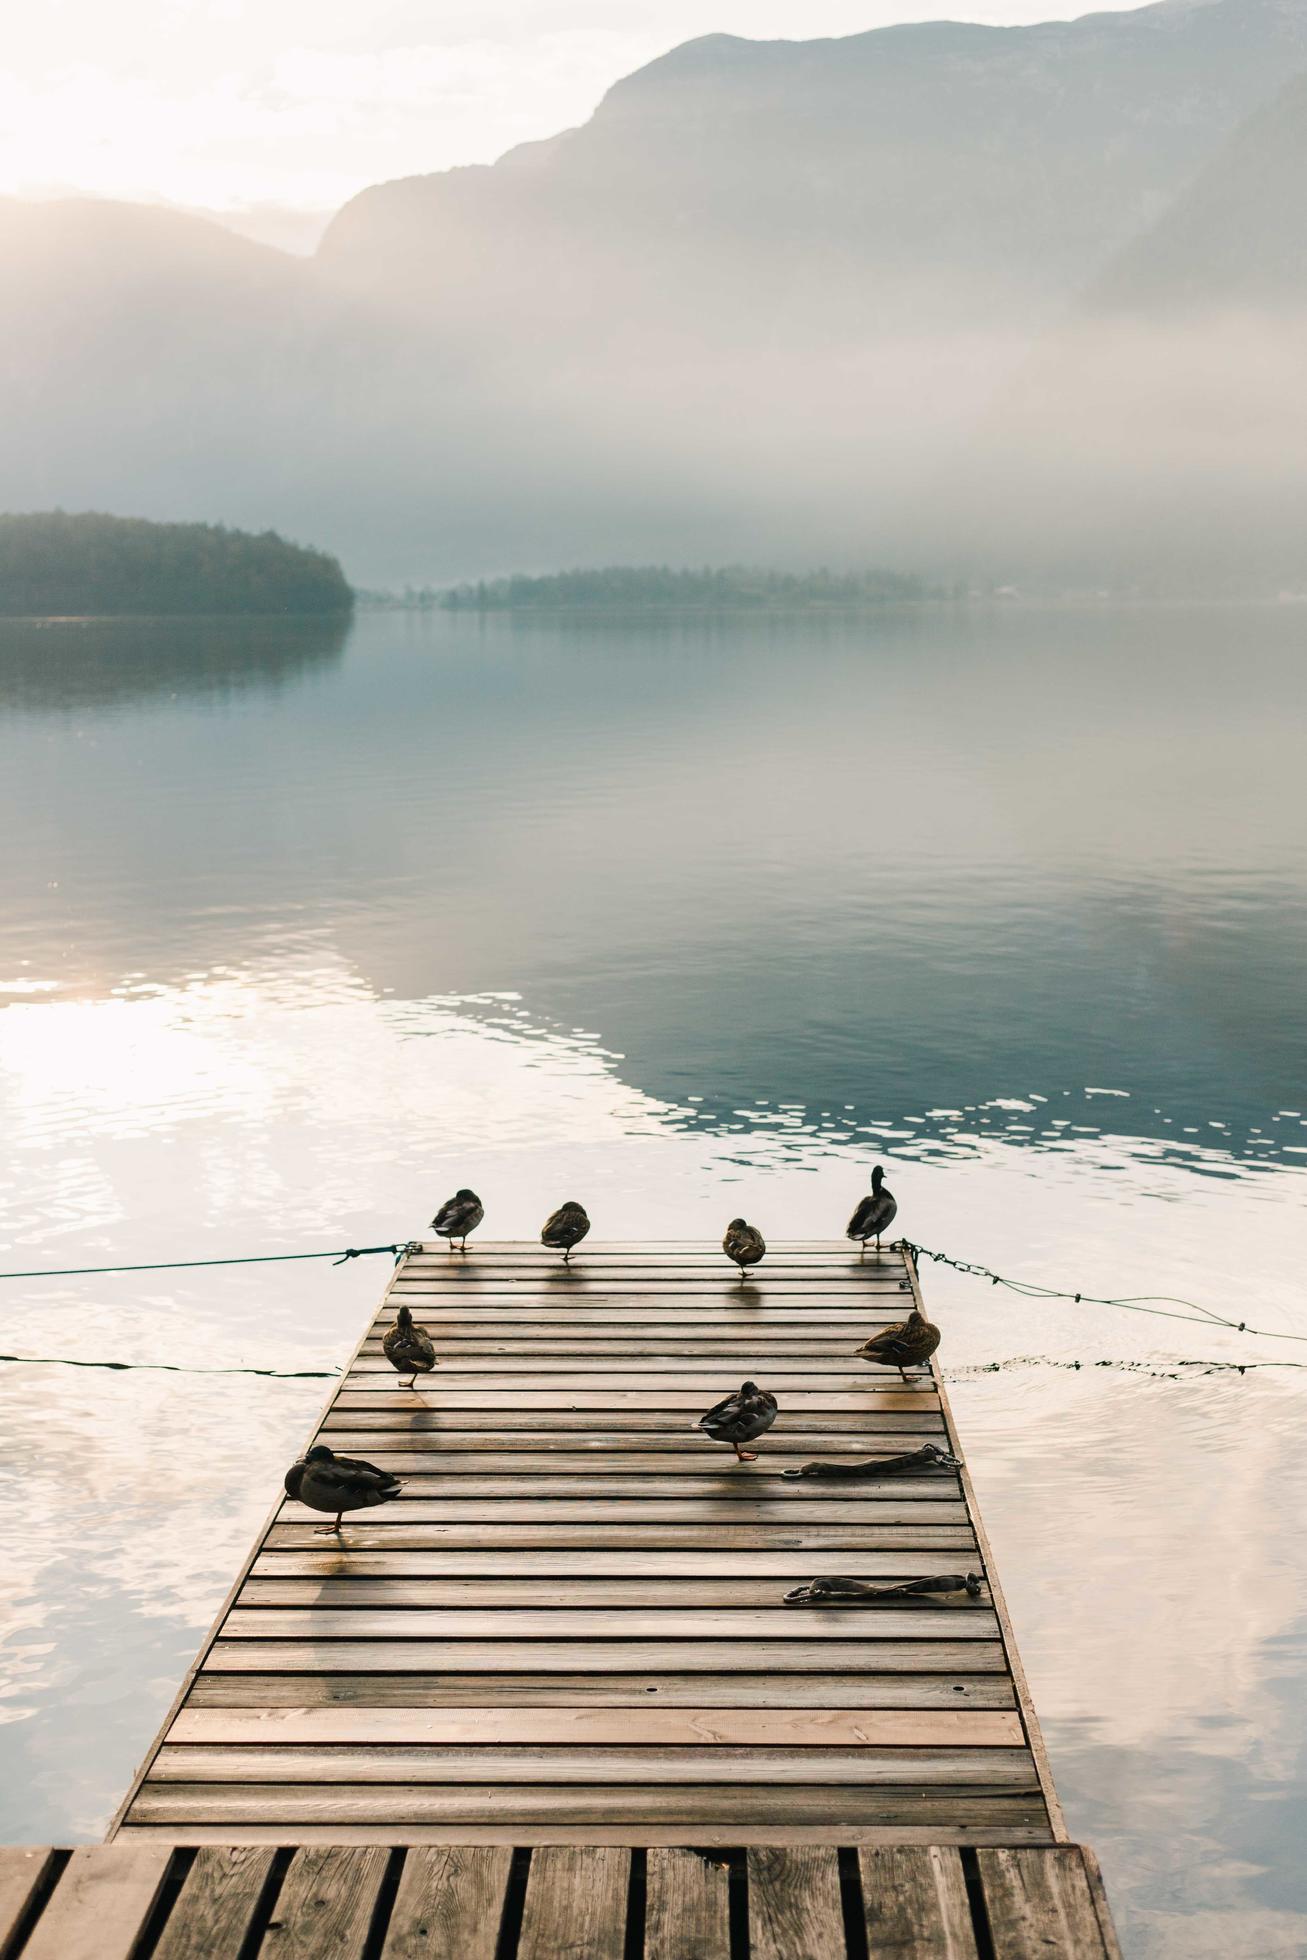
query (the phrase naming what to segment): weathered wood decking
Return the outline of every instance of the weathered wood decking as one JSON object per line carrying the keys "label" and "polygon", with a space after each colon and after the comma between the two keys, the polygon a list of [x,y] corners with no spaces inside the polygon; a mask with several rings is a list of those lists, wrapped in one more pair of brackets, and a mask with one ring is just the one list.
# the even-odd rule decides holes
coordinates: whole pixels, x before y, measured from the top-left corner
{"label": "weathered wood decking", "polygon": [[773,1848],[721,1853],[685,1849],[449,1847],[210,1847],[180,1852],[165,1844],[125,1843],[67,1851],[0,1850],[0,1952],[9,1960],[199,1960],[560,1960],[875,1960],[1120,1960],[1093,1856],[1072,1845],[965,1851],[947,1847]]}
{"label": "weathered wood decking", "polygon": [[[715,1245],[582,1246],[570,1270],[537,1247],[473,1243],[465,1257],[438,1246],[405,1260],[318,1432],[335,1448],[374,1459],[408,1478],[401,1499],[346,1521],[343,1543],[317,1534],[321,1519],[288,1501],[278,1506],[119,1818],[120,1836],[184,1843],[723,1845],[1041,1845],[1062,1836],[1054,1795],[966,1473],[839,1484],[779,1475],[813,1456],[894,1452],[932,1439],[962,1454],[938,1379],[911,1386],[853,1357],[858,1342],[908,1308],[915,1279],[897,1250],[861,1258],[846,1245],[782,1246],[742,1285]],[[895,1578],[970,1568],[985,1574],[983,1597],[965,1607],[787,1608],[782,1593],[817,1574]],[[782,1412],[755,1465],[742,1466],[691,1428],[696,1416],[750,1375],[778,1395]],[[380,1352],[380,1336],[402,1300],[433,1330],[442,1365],[413,1392],[402,1386]]]}

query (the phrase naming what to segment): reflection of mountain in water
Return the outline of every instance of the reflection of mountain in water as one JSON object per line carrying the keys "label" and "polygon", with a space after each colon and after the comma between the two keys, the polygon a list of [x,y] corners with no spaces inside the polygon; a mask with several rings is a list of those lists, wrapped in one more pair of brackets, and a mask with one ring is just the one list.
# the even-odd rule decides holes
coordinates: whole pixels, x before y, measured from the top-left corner
{"label": "reflection of mountain in water", "polygon": [[183,698],[212,697],[254,689],[277,691],[310,671],[338,663],[351,625],[348,618],[318,616],[301,618],[143,619],[76,621],[0,620],[0,711],[109,706],[156,696]]}

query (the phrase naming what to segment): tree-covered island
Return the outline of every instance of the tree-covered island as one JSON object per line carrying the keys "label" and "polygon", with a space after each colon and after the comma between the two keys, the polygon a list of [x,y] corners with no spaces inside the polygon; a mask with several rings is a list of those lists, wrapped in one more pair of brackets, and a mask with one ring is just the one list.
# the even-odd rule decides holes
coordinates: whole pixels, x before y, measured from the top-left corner
{"label": "tree-covered island", "polygon": [[165,523],[93,513],[44,512],[0,515],[0,615],[26,617],[342,614],[353,606],[353,593],[337,560],[325,553],[286,542],[273,531],[254,534],[203,523]]}
{"label": "tree-covered island", "polygon": [[836,610],[959,597],[956,587],[933,584],[916,574],[882,569],[842,572],[825,569],[796,572],[741,566],[678,569],[666,566],[613,566],[533,576],[520,574],[445,588],[411,587],[400,593],[360,592],[360,602],[370,606],[481,612],[669,611]]}

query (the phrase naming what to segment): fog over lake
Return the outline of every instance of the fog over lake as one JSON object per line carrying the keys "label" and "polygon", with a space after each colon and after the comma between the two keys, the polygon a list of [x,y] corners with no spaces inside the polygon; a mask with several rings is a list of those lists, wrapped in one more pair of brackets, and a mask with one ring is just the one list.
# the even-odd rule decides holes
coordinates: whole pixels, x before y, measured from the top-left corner
{"label": "fog over lake", "polygon": [[[6,1269],[365,1245],[418,1232],[455,1184],[480,1190],[493,1236],[529,1236],[564,1195],[585,1200],[599,1237],[714,1236],[740,1210],[773,1238],[838,1235],[874,1161],[885,1161],[909,1237],[1008,1273],[1100,1294],[1178,1293],[1233,1318],[1307,1335],[1300,1262],[1307,1118],[1303,611],[892,608],[858,617],[585,620],[363,614],[352,628],[207,623],[0,628],[0,769],[7,836],[0,1028]],[[1295,1954],[1307,1938],[1302,1858],[1307,1602],[1300,1376],[1287,1368],[1208,1374],[1180,1362],[1307,1359],[1307,1349],[1105,1308],[1034,1302],[928,1265],[955,1404],[1073,1834],[1096,1844],[1133,1955]],[[53,1842],[100,1835],[323,1396],[324,1382],[5,1368],[9,1639],[0,1667],[5,1835]],[[311,1369],[339,1365],[385,1280],[381,1261],[6,1284],[6,1353]]]}

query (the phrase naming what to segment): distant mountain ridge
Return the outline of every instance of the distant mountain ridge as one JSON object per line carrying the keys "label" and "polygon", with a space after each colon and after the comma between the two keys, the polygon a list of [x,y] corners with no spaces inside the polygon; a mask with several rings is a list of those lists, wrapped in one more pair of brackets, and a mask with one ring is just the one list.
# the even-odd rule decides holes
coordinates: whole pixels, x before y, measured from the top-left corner
{"label": "distant mountain ridge", "polygon": [[[1147,372],[1166,374],[1164,338],[1209,311],[1208,288],[1287,315],[1297,307],[1303,203],[1288,211],[1277,184],[1299,181],[1307,0],[1166,0],[1140,10],[1007,29],[936,21],[817,42],[750,42],[719,34],[688,43],[615,85],[587,124],[480,166],[373,186],[336,214],[313,260],[297,259],[178,213],[99,204],[0,206],[4,341],[0,372],[0,506],[124,508],[159,517],[209,517],[321,539],[363,584],[436,583],[503,569],[595,562],[912,563],[945,579],[958,571],[976,510],[996,574],[1013,542],[987,525],[1007,508],[995,477],[1039,447],[1034,395],[1104,463],[1095,492],[1120,514],[1103,432],[1065,414],[1082,366],[1110,423],[1116,399],[1137,398],[1127,355],[1111,386],[1090,340],[1120,313],[1153,320]],[[969,479],[959,463],[1036,348],[1041,384],[999,427],[983,476]],[[1218,460],[1187,440],[1174,495],[1195,496]],[[1304,394],[1293,337],[1275,326],[1275,389]],[[1170,366],[1210,378],[1218,369],[1185,327]],[[1021,546],[1043,515],[1029,497],[1015,516]],[[1142,418],[1164,451],[1185,429]],[[1276,453],[1281,497],[1297,463]],[[1279,403],[1255,411],[1270,431]]]}
{"label": "distant mountain ridge", "polygon": [[[461,315],[472,292],[503,301],[514,290],[572,326],[603,294],[599,278],[656,305],[701,293],[736,317],[766,295],[766,277],[801,280],[814,309],[855,296],[874,310],[900,288],[915,308],[923,292],[951,296],[965,283],[969,304],[989,312],[1073,292],[1124,242],[1154,221],[1227,133],[1307,62],[1307,8],[1298,0],[1214,0],[1195,6],[1170,4],[1011,29],[945,22],[886,27],[838,40],[753,42],[718,34],[685,44],[612,87],[586,126],[511,152],[499,163],[375,186],[347,204],[328,228],[317,257],[331,273],[365,279],[398,262]],[[790,289],[770,295],[787,318],[798,296]]]}

